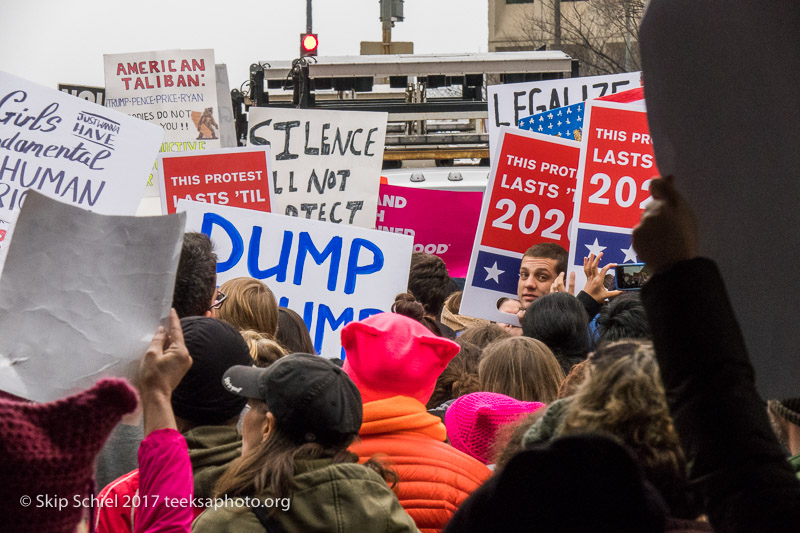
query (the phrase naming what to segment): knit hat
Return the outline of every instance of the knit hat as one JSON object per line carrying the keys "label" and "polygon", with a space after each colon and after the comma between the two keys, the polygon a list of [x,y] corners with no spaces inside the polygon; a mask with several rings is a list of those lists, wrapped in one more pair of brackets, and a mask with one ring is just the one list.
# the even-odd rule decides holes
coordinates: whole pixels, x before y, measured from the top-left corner
{"label": "knit hat", "polygon": [[320,356],[300,353],[295,353],[281,358],[267,368],[258,368],[250,366],[237,366],[228,370],[223,379],[224,386],[230,391],[244,398],[252,398],[264,401],[273,415],[279,428],[299,444],[314,442],[330,446],[346,445],[358,432],[362,423],[363,414],[361,397],[356,386],[337,365]]}
{"label": "knit hat", "polygon": [[800,398],[788,398],[790,399],[774,400],[768,400],[768,408],[773,414],[782,418],[795,425],[800,426]]}
{"label": "knit hat", "polygon": [[498,430],[503,426],[512,423],[526,415],[531,413],[546,405],[540,402],[524,402],[502,394],[487,392],[476,392],[459,397],[447,410],[445,417],[445,423],[449,440],[453,447],[487,464],[493,463],[493,448]]}
{"label": "knit hat", "polygon": [[416,320],[394,313],[381,313],[357,322],[352,322],[342,329],[341,342],[347,354],[343,368],[357,386],[365,403],[372,401],[400,395],[414,398],[425,405],[433,392],[438,377],[460,348],[457,343],[437,336]]}
{"label": "knit hat", "polygon": [[208,317],[193,316],[181,319],[185,343],[194,363],[174,391],[171,402],[175,415],[197,425],[219,425],[239,415],[246,404],[247,400],[228,391],[222,384],[223,374],[234,365],[245,365],[252,366],[253,362],[247,345],[238,331],[232,326],[221,320]]}
{"label": "knit hat", "polygon": [[3,531],[20,532],[73,533],[87,508],[93,489],[94,460],[112,429],[118,424],[124,414],[131,412],[137,407],[136,391],[123,379],[103,379],[91,388],[71,397],[47,404],[37,404],[0,399],[0,515],[6,519]]}

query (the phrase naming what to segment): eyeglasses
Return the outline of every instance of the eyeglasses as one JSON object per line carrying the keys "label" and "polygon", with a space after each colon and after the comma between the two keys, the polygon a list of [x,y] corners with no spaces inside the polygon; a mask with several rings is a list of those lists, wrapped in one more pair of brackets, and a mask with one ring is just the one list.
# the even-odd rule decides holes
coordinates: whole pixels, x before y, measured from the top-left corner
{"label": "eyeglasses", "polygon": [[211,309],[219,309],[224,301],[227,299],[227,295],[225,294],[221,291],[217,290],[217,295],[215,300],[213,304],[210,308]]}

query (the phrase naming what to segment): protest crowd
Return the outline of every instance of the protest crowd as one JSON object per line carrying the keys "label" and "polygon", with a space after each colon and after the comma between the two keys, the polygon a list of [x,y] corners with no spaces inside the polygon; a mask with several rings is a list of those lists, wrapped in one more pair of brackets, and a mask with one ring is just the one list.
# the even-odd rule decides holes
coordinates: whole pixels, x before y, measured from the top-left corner
{"label": "protest crowd", "polygon": [[[456,266],[453,243],[419,240],[424,226],[457,226],[432,203],[408,217],[407,228],[390,221],[390,208],[409,208],[417,191],[378,188],[387,114],[251,108],[250,147],[219,147],[214,105],[174,113],[197,138],[168,138],[160,147],[191,143],[197,152],[158,155],[158,172],[149,166],[163,134],[151,121],[169,112],[142,110],[135,119],[99,106],[80,108],[65,134],[67,100],[0,71],[0,184],[14,193],[0,205],[0,458],[0,531],[60,533],[557,532],[660,533],[696,532],[747,533],[800,531],[800,397],[763,399],[757,386],[755,358],[715,257],[701,256],[701,226],[683,187],[693,176],[659,176],[647,122],[651,99],[645,111],[643,87],[557,109],[585,108],[586,128],[573,139],[502,127],[482,205],[476,204],[462,262]],[[191,80],[214,71],[213,52],[200,49],[135,61],[123,54],[106,56],[107,80],[124,75],[124,91],[150,88],[151,80]],[[162,217],[133,217],[147,171],[160,184]],[[108,108],[128,106],[127,92],[118,92]],[[190,96],[207,103],[213,83]],[[51,263],[65,271],[45,281]],[[623,178],[610,174],[632,161]]]}

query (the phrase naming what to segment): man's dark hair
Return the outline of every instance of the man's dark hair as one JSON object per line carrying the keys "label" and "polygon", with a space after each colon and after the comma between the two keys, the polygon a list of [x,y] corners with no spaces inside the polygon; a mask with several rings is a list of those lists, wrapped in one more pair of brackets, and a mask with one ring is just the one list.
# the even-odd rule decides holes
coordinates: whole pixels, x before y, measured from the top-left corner
{"label": "man's dark hair", "polygon": [[587,330],[589,318],[583,306],[578,299],[567,293],[562,292],[549,294],[536,299],[531,304],[521,320],[523,335],[539,340],[551,349],[566,375],[573,365],[585,359],[589,350],[589,344]]}
{"label": "man's dark hair", "polygon": [[194,232],[185,233],[177,270],[172,305],[180,318],[204,315],[210,308],[216,287],[216,270],[217,258],[215,254],[209,237],[205,234]]}
{"label": "man's dark hair", "polygon": [[564,248],[557,244],[547,242],[549,243],[541,243],[531,246],[524,254],[524,256],[551,259],[556,260],[556,274],[567,273],[568,253]]}
{"label": "man's dark hair", "polygon": [[421,252],[413,252],[411,258],[408,289],[416,299],[425,309],[426,313],[438,320],[440,316],[445,300],[453,290],[449,274],[443,260],[438,256]]}
{"label": "man's dark hair", "polygon": [[630,292],[615,298],[607,305],[601,309],[597,322],[598,343],[617,341],[623,339],[637,339],[648,340],[652,338],[644,307],[637,292]]}

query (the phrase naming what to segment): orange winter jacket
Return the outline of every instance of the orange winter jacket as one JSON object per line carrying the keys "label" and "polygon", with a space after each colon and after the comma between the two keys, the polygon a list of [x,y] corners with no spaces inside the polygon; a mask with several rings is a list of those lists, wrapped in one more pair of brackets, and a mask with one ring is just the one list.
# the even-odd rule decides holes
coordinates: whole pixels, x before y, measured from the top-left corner
{"label": "orange winter jacket", "polygon": [[396,396],[367,403],[363,405],[363,421],[359,436],[361,441],[351,445],[350,450],[358,454],[362,462],[377,454],[388,456],[389,464],[400,478],[395,491],[401,504],[413,519],[422,533],[440,532],[463,501],[491,475],[490,470],[482,463],[445,443],[446,429],[439,418],[426,412],[425,406],[417,400],[406,396]]}

